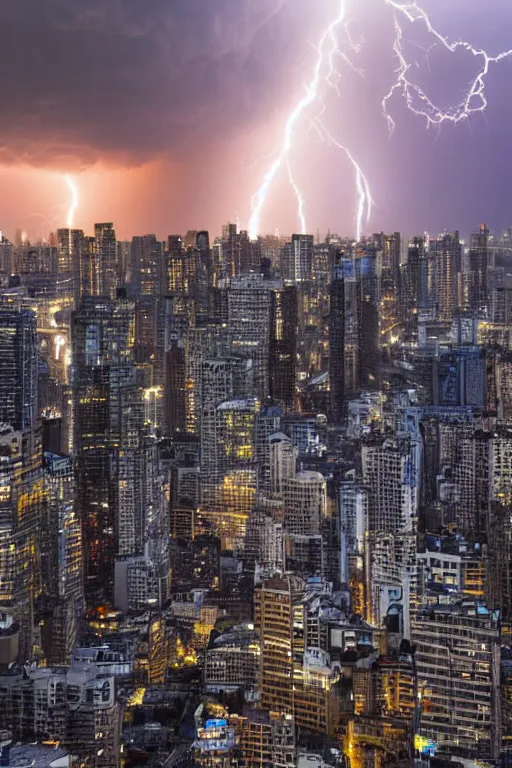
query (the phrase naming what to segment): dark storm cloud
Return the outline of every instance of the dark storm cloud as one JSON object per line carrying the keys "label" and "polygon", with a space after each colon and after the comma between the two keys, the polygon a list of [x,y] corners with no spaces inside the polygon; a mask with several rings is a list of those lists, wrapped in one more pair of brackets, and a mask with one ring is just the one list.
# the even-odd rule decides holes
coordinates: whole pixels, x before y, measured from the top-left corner
{"label": "dark storm cloud", "polygon": [[[0,163],[26,162],[42,166],[60,163],[68,167],[71,157],[85,165],[105,157],[130,164],[166,153],[177,153],[189,142],[213,142],[227,138],[243,126],[274,109],[284,62],[298,58],[289,31],[294,29],[288,13],[283,13],[284,0],[101,0],[0,0],[2,103],[0,111]],[[305,6],[302,0],[296,0],[295,10]]]}
{"label": "dark storm cloud", "polygon": [[[185,225],[215,228],[223,217],[238,211],[246,223],[252,194],[261,184],[268,165],[257,160],[278,147],[285,116],[313,72],[314,48],[327,21],[337,12],[340,0],[0,0],[0,165],[26,164],[73,173],[98,161],[128,168],[156,158],[157,177],[126,177],[138,202],[127,211],[123,184],[107,195],[110,174],[103,175],[101,203],[118,206],[111,212],[131,235],[133,214],[145,210],[140,225],[164,233]],[[464,233],[484,219],[495,229],[510,223],[512,214],[510,145],[512,57],[490,67],[486,81],[487,110],[458,125],[425,131],[425,121],[412,114],[398,91],[388,105],[397,127],[390,139],[380,103],[396,79],[393,15],[385,0],[346,0],[352,38],[365,42],[353,61],[365,73],[362,78],[341,62],[340,97],[328,87],[323,95],[326,110],[323,119],[336,139],[351,149],[368,178],[376,204],[370,227],[417,232],[459,227]],[[307,205],[308,227],[352,233],[357,203],[353,171],[342,152],[322,146],[306,120],[297,128],[291,161]],[[512,47],[512,0],[420,0],[436,27],[451,40],[466,38],[494,54]],[[464,50],[452,55],[432,41],[422,23],[404,24],[404,44],[414,63],[409,74],[442,107],[459,102],[482,61]],[[262,227],[290,231],[297,226],[295,194],[281,175],[262,214]],[[29,183],[13,197],[10,178],[5,185],[2,228],[17,221],[18,211],[31,205]],[[84,205],[96,206],[97,195],[84,193]],[[5,201],[13,212],[5,217]],[[95,216],[106,215],[98,205]],[[80,184],[86,189],[85,173]]]}

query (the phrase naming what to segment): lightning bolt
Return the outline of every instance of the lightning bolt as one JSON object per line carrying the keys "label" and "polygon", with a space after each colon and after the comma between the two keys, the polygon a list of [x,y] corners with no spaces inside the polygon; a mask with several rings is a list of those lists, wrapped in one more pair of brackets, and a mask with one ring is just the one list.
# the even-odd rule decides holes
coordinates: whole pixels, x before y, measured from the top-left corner
{"label": "lightning bolt", "polygon": [[[260,230],[260,215],[267,200],[268,194],[280,170],[284,167],[298,203],[298,216],[302,233],[306,234],[305,201],[293,175],[290,158],[295,131],[300,122],[307,114],[308,109],[316,102],[321,103],[321,86],[325,84],[337,90],[339,79],[335,64],[335,58],[338,53],[345,61],[349,61],[345,53],[339,50],[337,40],[337,30],[343,27],[346,16],[345,0],[340,0],[336,17],[327,27],[322,34],[316,49],[317,55],[311,79],[305,86],[305,93],[292,110],[286,122],[282,142],[277,156],[269,168],[260,187],[252,198],[251,204],[252,212],[249,223],[249,236],[255,240]],[[358,211],[367,209],[369,215],[371,204],[368,184],[361,169],[354,160],[353,155],[337,142],[332,142],[339,148],[344,150],[355,169],[357,179],[364,180],[358,187],[359,194]],[[364,215],[357,215],[357,235],[359,239]],[[322,133],[326,135],[325,128]]]}
{"label": "lightning bolt", "polygon": [[[485,50],[475,47],[465,40],[451,42],[434,27],[426,11],[415,2],[402,4],[394,0],[384,0],[385,4],[393,8],[395,31],[393,47],[398,63],[396,74],[396,80],[382,101],[382,108],[391,133],[395,130],[395,122],[388,110],[388,104],[393,95],[398,92],[403,96],[408,108],[413,114],[426,120],[427,127],[449,123],[456,124],[468,120],[472,114],[485,111],[488,105],[485,90],[486,80],[490,66],[512,56],[512,49],[502,52],[495,56],[490,56]],[[413,65],[407,61],[403,45],[404,34],[399,19],[403,19],[410,24],[417,22],[423,23],[434,42],[432,47],[440,45],[452,54],[459,50],[464,50],[481,61],[481,65],[475,77],[471,80],[463,97],[459,102],[444,110],[436,105],[419,86],[410,79],[409,74]]]}
{"label": "lightning bolt", "polygon": [[356,220],[356,239],[360,240],[364,224],[369,222],[372,210],[373,202],[368,182],[359,165],[348,148],[338,142],[327,129],[319,116],[316,123],[326,142],[331,145],[344,152],[355,171],[357,198],[358,198]]}
{"label": "lightning bolt", "polygon": [[78,208],[79,202],[79,197],[78,188],[75,180],[68,173],[63,177],[70,192],[71,196],[70,204],[67,215],[67,227],[71,229],[74,225],[74,221],[76,212]]}
{"label": "lightning bolt", "polygon": [[297,199],[298,205],[298,216],[301,226],[301,234],[306,234],[305,204],[304,198],[294,178],[289,158],[287,156],[286,165],[288,177],[290,183]]}
{"label": "lightning bolt", "polygon": [[[426,11],[414,0],[402,3],[397,0],[379,0],[392,11],[394,26],[393,50],[398,64],[393,83],[380,104],[391,135],[397,125],[390,112],[391,100],[396,93],[403,98],[408,109],[416,116],[425,119],[427,127],[440,126],[445,123],[456,124],[469,120],[472,114],[485,112],[488,105],[486,94],[486,82],[491,66],[512,57],[512,48],[494,56],[464,40],[451,41],[437,30]],[[249,236],[255,240],[260,230],[260,217],[273,184],[283,166],[298,203],[297,213],[302,233],[306,233],[305,199],[293,176],[290,155],[294,144],[295,132],[302,119],[307,118],[321,140],[343,152],[354,169],[357,200],[356,211],[356,236],[359,241],[365,224],[369,223],[373,202],[368,182],[353,153],[336,139],[322,121],[325,108],[322,96],[322,86],[326,85],[340,94],[339,87],[341,76],[336,65],[338,58],[358,74],[363,74],[354,64],[346,49],[358,54],[364,42],[364,37],[354,43],[346,18],[346,0],[339,0],[338,13],[323,32],[317,47],[317,55],[311,79],[305,87],[305,94],[294,106],[286,122],[280,147],[259,188],[251,199],[251,217],[249,223]],[[479,69],[469,84],[460,101],[444,109],[436,104],[411,77],[411,71],[418,63],[408,60],[404,44],[404,25],[422,23],[433,42],[426,52],[427,56],[434,47],[441,46],[452,55],[461,49],[480,61]],[[309,107],[318,102],[321,106],[320,114],[315,118],[308,117]],[[343,46],[338,40],[343,34]]]}

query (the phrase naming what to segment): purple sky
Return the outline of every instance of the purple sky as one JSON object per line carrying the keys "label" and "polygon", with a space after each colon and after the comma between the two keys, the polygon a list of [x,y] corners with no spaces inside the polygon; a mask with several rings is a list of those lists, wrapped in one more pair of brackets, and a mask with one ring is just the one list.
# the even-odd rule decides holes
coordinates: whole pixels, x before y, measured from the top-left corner
{"label": "purple sky", "polygon": [[[153,230],[161,237],[190,228],[207,228],[217,234],[223,221],[239,218],[247,226],[251,195],[258,188],[282,138],[284,122],[311,75],[316,53],[314,46],[327,22],[336,14],[340,0],[38,0],[4,0],[0,2],[2,101],[0,113],[0,228],[9,235],[20,225],[34,238],[66,223],[69,194],[62,173],[73,174],[81,196],[75,224],[89,230],[94,220],[114,220],[121,238]],[[340,95],[324,88],[325,120],[333,134],[353,152],[369,180],[376,205],[369,229],[401,230],[407,233],[458,228],[465,234],[484,220],[495,229],[512,224],[511,164],[512,106],[512,58],[491,67],[486,83],[488,110],[462,125],[426,131],[424,121],[410,114],[398,94],[390,105],[397,129],[390,139],[379,102],[394,80],[392,13],[382,0],[345,0],[353,39],[364,37],[364,46],[353,62],[365,72],[361,78],[340,62]],[[307,119],[297,129],[291,161],[305,198],[309,231],[353,233],[355,208],[353,171],[342,154],[319,143]],[[422,0],[438,29],[452,40],[463,37],[495,54],[512,46],[512,4],[507,0]],[[426,59],[423,49],[431,43],[418,23],[404,28],[409,54],[418,61],[417,82],[440,105],[458,100],[476,71],[476,60],[469,54],[448,55],[437,46]],[[277,180],[261,218],[263,230],[295,231],[298,227],[295,200],[284,178]],[[306,116],[318,115],[318,103]]]}

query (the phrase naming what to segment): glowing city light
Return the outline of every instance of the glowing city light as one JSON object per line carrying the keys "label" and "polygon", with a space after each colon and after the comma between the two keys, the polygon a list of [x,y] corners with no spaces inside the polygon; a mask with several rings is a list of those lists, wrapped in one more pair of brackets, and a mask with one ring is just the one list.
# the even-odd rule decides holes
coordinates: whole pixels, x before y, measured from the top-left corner
{"label": "glowing city light", "polygon": [[55,346],[55,359],[57,362],[60,358],[60,351],[63,346],[65,346],[66,342],[65,338],[61,335],[57,335],[54,340]]}

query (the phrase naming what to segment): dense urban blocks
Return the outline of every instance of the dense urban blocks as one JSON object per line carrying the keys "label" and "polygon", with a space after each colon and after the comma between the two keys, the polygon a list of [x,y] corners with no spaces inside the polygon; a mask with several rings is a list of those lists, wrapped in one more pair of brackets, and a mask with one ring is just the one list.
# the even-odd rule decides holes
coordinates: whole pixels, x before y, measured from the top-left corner
{"label": "dense urban blocks", "polygon": [[147,766],[395,768],[399,766],[507,765],[511,720],[510,654],[512,605],[512,412],[509,273],[512,268],[512,233],[495,238],[484,224],[465,244],[458,232],[434,237],[378,233],[354,243],[352,238],[273,235],[252,240],[231,223],[213,241],[205,230],[170,236],[164,243],[151,234],[118,243],[112,224],[97,224],[92,238],[75,229],[61,229],[45,243],[0,241],[0,650],[1,762],[31,759],[34,765]]}

